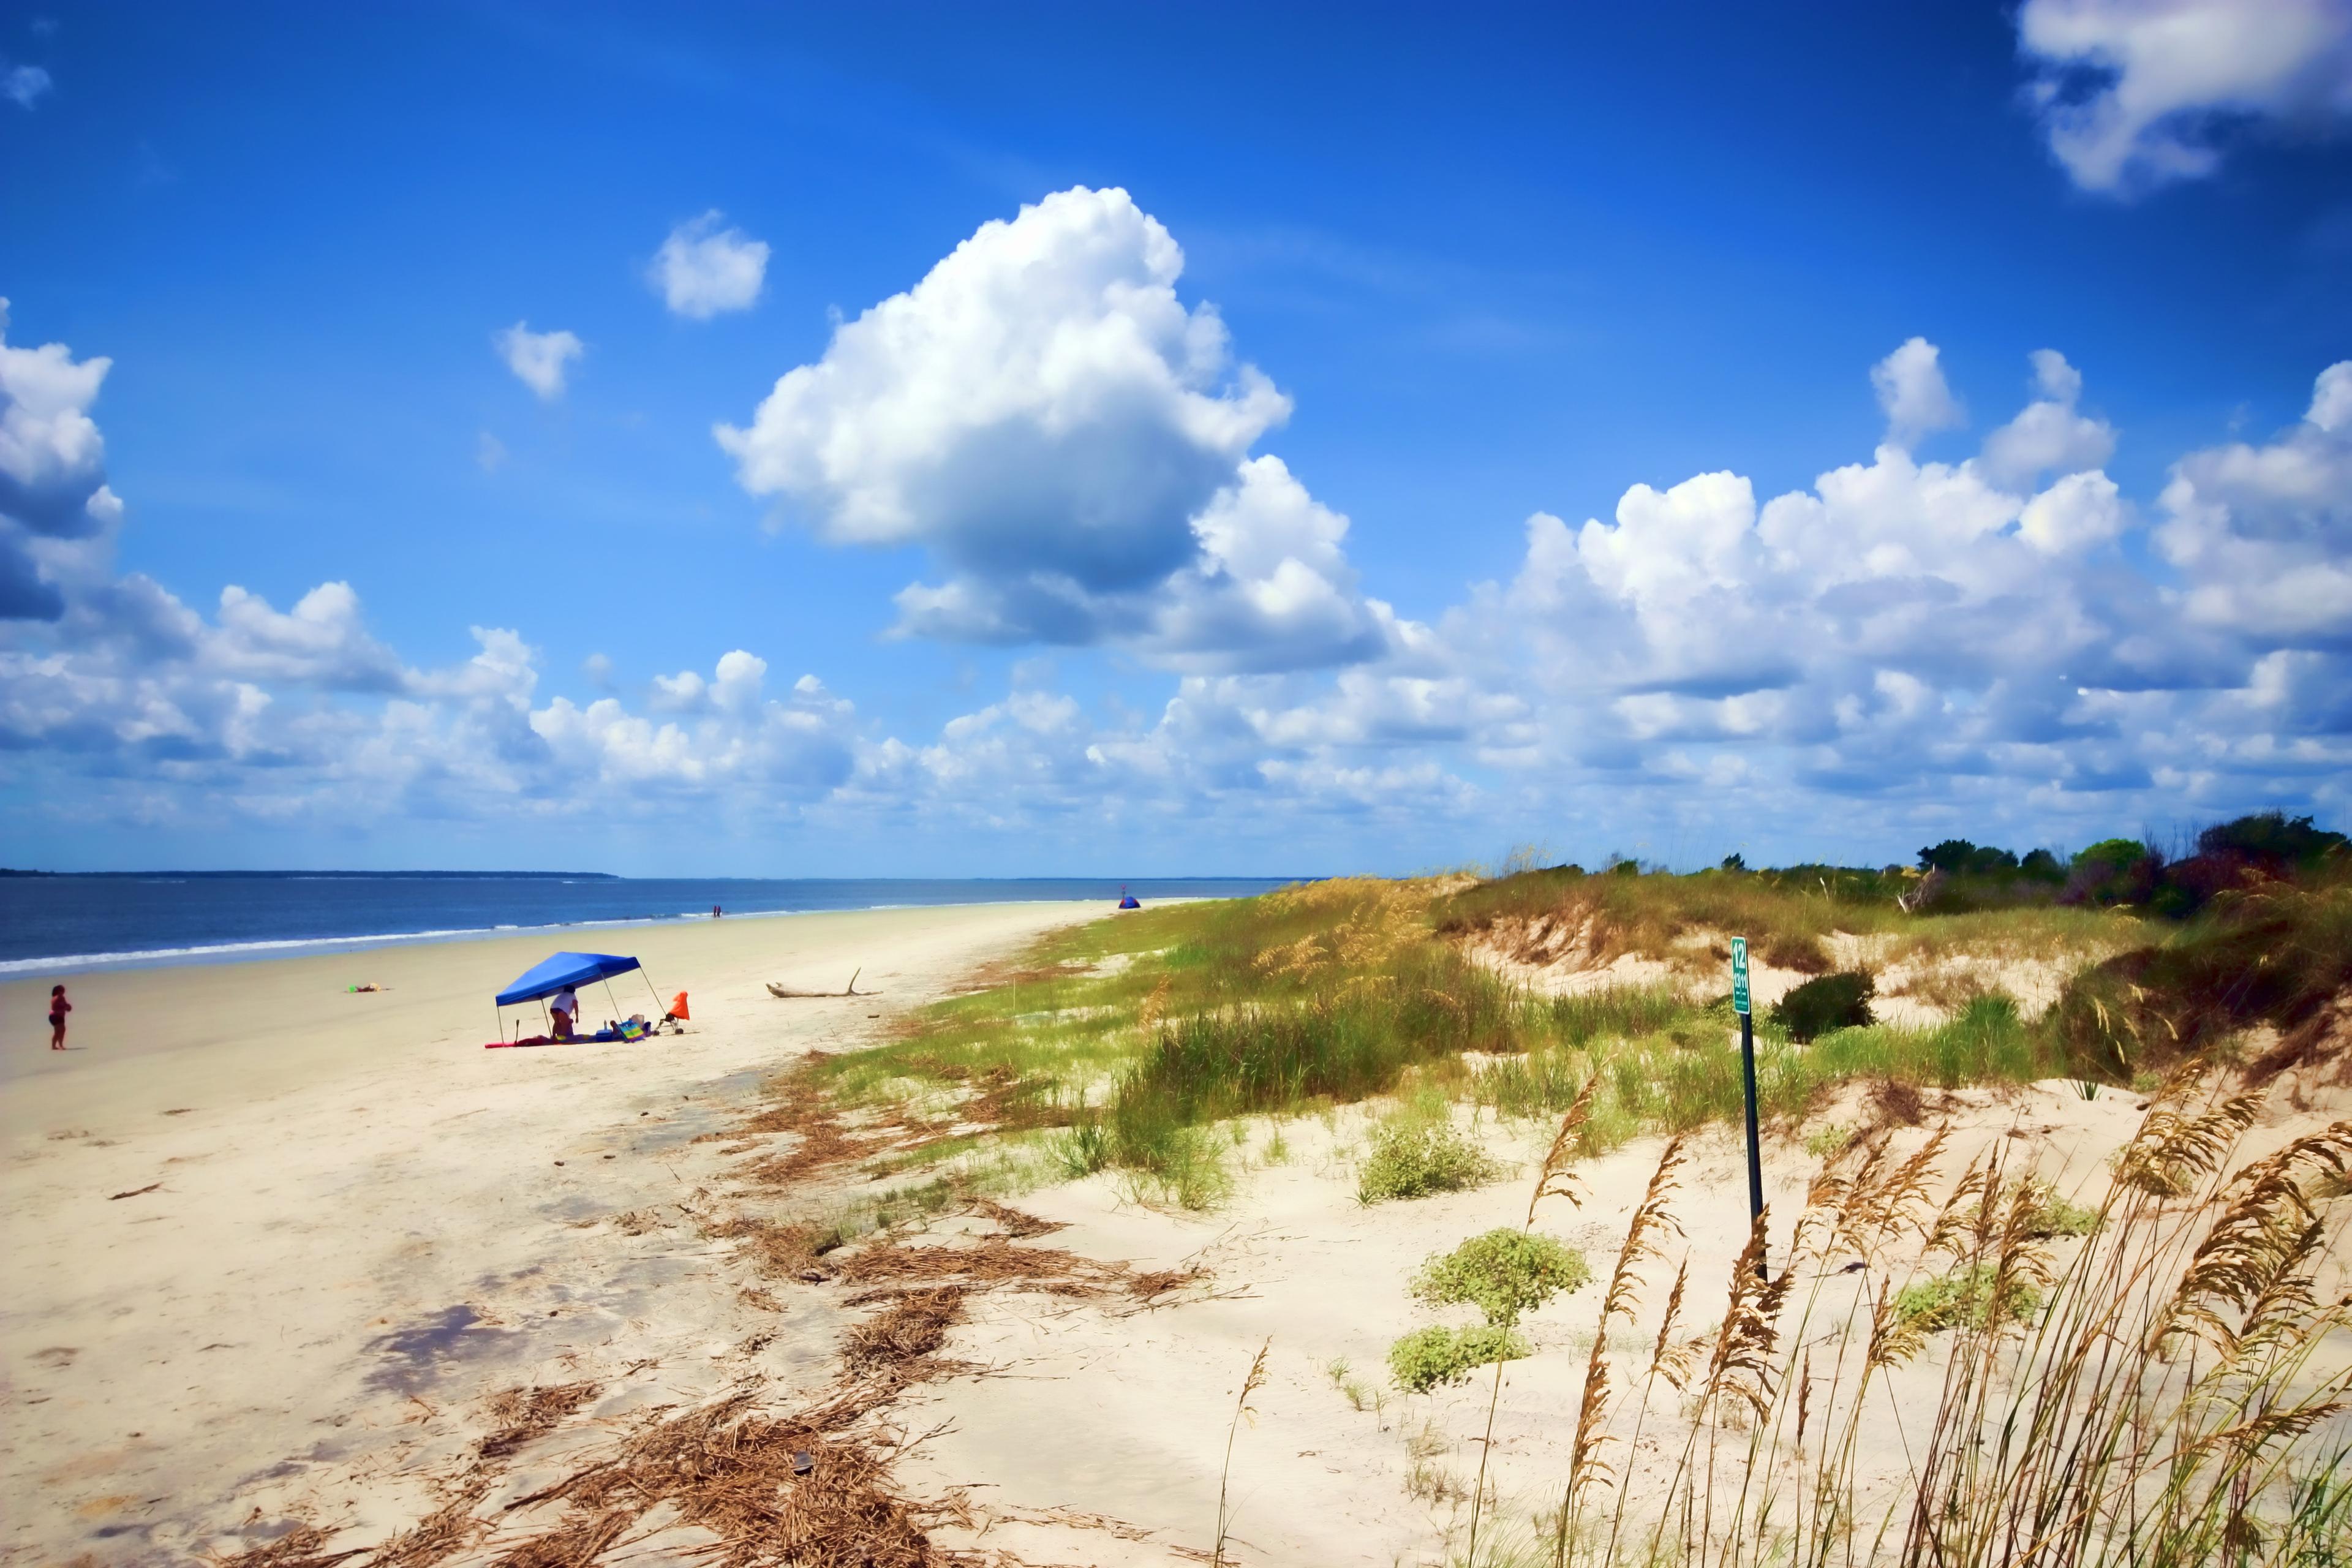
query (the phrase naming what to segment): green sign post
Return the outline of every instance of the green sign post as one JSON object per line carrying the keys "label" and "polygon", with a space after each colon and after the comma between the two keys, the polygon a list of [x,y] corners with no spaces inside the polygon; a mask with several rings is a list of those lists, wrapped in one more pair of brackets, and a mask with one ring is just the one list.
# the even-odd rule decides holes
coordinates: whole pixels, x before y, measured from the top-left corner
{"label": "green sign post", "polygon": [[[1739,1018],[1744,1085],[1748,1183],[1752,1220],[1763,1213],[1757,1084],[1753,1040],[1748,945],[1744,937],[1733,937],[1730,942],[1733,975],[1733,1005]],[[1762,1258],[1759,1259],[1759,1279],[1768,1277]]]}

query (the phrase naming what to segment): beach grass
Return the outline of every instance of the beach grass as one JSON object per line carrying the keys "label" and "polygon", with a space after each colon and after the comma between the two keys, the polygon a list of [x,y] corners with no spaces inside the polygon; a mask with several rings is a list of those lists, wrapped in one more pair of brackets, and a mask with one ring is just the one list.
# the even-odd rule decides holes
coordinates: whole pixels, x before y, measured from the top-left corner
{"label": "beach grass", "polygon": [[[1586,1379],[1587,1415],[1562,1489],[1549,1562],[1832,1564],[2320,1564],[2344,1562],[2352,1511],[2339,1468],[2352,1447],[2352,1369],[2342,1351],[2352,1303],[2315,1287],[2346,1221],[2337,1175],[2352,1154],[2352,1125],[2340,1124],[2242,1163],[2233,1152],[2254,1107],[2185,1073],[2149,1109],[2103,1210],[2051,1223],[2049,1194],[2032,1182],[2004,1182],[1996,1149],[1948,1183],[1934,1140],[1902,1160],[1880,1138],[1816,1181],[1775,1284],[1755,1278],[1755,1248],[1733,1263],[1730,1312],[1675,1351],[1671,1307],[1654,1347],[1617,1375],[1597,1348]],[[1906,1462],[1894,1478],[1874,1478],[1860,1451],[1864,1409],[1893,1367],[1933,1354],[1946,1368],[1937,1403],[1907,1423]],[[1622,1403],[1681,1438],[1623,1454],[1611,1438],[1583,1441]],[[1639,1265],[1665,1257],[1630,1237],[1607,1299],[1630,1303],[1646,1285]],[[1672,1389],[1680,1421],[1649,1410],[1662,1379]],[[1643,1209],[1673,1188],[1670,1147]]]}
{"label": "beach grass", "polygon": [[[2269,1022],[2288,1050],[2348,979],[2347,887],[2268,888],[2173,921],[2046,905],[1920,914],[1878,905],[1903,879],[1876,872],[1802,882],[1735,875],[1569,877],[1538,871],[1502,886],[1342,879],[1245,900],[1151,910],[1061,933],[905,1021],[877,1047],[807,1063],[796,1081],[844,1115],[898,1118],[924,1135],[864,1162],[881,1183],[821,1236],[780,1235],[780,1257],[1024,1184],[1108,1174],[1136,1198],[1200,1210],[1224,1201],[1258,1127],[1273,1163],[1283,1119],[1370,1100],[1354,1173],[1363,1202],[1403,1200],[1498,1177],[1458,1128],[1478,1116],[1564,1122],[1540,1177],[1643,1135],[1737,1122],[1743,1105],[1737,1017],[1684,969],[1697,935],[1736,923],[1770,963],[1829,965],[1866,935],[1885,953],[2061,959],[2074,969],[2056,1005],[2036,1017],[1998,988],[1960,994],[1934,1024],[1873,1022],[1799,1039],[1767,1017],[1753,1020],[1763,1117],[1793,1139],[1841,1085],[1869,1084],[1857,1125],[1819,1129],[1817,1178],[1788,1259],[1762,1279],[1763,1228],[1730,1267],[1727,1310],[1710,1325],[1667,1320],[1652,1342],[1626,1348],[1644,1257],[1638,1221],[1603,1294],[1572,1460],[1534,1527],[1477,1519],[1494,1501],[1484,1481],[1412,1484],[1470,1519],[1454,1561],[1583,1563],[2324,1563],[2346,1560],[2349,1307],[2312,1283],[2346,1225],[2352,1136],[2342,1126],[2258,1162],[2229,1161],[2251,1110],[2177,1075],[2118,1162],[2113,1196],[2093,1212],[1987,1163],[1939,1173],[1937,1136],[1898,1159],[1890,1132],[1917,1125],[1926,1091],[2054,1079],[2143,1089],[2196,1047],[2221,1060],[2236,1028]],[[1548,996],[1514,983],[1467,949],[1510,921],[1580,920],[1587,963],[1618,951],[1675,962],[1653,983]],[[1397,1342],[1389,1371],[1404,1389],[1436,1387],[1530,1351],[1504,1321],[1475,1330],[1433,1324]],[[1897,1365],[1925,1358],[1946,1368],[1941,1394],[1912,1425],[1902,1484],[1890,1488],[1863,1458],[1864,1411]],[[1351,1404],[1380,1401],[1340,1364],[1328,1376]],[[1612,1451],[1609,1414],[1632,1407],[1634,1443]],[[1665,1163],[1642,1209],[1668,1215]]]}
{"label": "beach grass", "polygon": [[[1165,906],[1056,932],[956,995],[915,1012],[878,1047],[820,1058],[799,1071],[838,1109],[929,1117],[930,1139],[878,1164],[877,1173],[919,1173],[1008,1133],[1046,1132],[1040,1166],[1067,1178],[1116,1170],[1142,1195],[1200,1208],[1229,1192],[1230,1144],[1206,1131],[1239,1117],[1285,1117],[1414,1089],[1518,1119],[1555,1114],[1597,1079],[1578,1152],[1595,1155],[1648,1131],[1682,1131],[1738,1119],[1744,1104],[1736,1018],[1715,985],[1717,938],[1741,931],[1761,960],[1810,973],[1871,941],[1874,963],[2031,960],[2073,971],[2057,1005],[2032,1018],[1999,986],[1973,984],[1952,994],[1938,1023],[1869,1022],[1800,1040],[1771,1016],[1754,1019],[1760,1110],[1769,1123],[1794,1130],[1840,1085],[1858,1080],[1926,1089],[2071,1078],[2091,1093],[2168,1069],[2183,1049],[2269,1016],[2294,1026],[2352,977],[2352,888],[2340,881],[2219,900],[2186,922],[2042,902],[1922,914],[1903,909],[1903,875],[1811,868],[1780,873],[1621,874],[1532,871],[1495,881],[1331,879],[1248,899]],[[1567,994],[1538,994],[1477,958],[1473,943],[1517,942],[1542,926],[1577,930],[1586,964],[1625,953],[1669,963],[1664,978]]]}

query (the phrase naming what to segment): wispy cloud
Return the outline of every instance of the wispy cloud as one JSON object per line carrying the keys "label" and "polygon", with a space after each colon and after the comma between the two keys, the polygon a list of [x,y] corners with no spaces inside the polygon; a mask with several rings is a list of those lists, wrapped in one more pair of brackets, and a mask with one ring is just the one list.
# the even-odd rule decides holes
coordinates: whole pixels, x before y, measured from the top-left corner
{"label": "wispy cloud", "polygon": [[551,401],[561,397],[566,390],[567,366],[584,355],[585,345],[578,336],[568,331],[532,332],[525,321],[493,333],[493,346],[512,373],[543,400]]}
{"label": "wispy cloud", "polygon": [[0,58],[0,93],[24,110],[31,110],[41,97],[53,89],[53,79],[49,72],[42,67],[27,64],[9,65]]}

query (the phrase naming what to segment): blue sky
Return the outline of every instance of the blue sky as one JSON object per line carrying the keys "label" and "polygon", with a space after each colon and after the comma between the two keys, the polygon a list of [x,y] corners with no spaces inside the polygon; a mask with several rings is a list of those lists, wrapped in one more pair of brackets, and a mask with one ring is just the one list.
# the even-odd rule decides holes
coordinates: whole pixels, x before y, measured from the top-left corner
{"label": "blue sky", "polygon": [[0,863],[48,866],[552,866],[712,874],[1391,872],[1500,855],[1895,858],[1944,833],[2060,845],[2274,805],[2341,821],[2352,789],[2352,8],[2339,0],[2005,5],[1466,9],[480,7],[11,7],[0,13]]}

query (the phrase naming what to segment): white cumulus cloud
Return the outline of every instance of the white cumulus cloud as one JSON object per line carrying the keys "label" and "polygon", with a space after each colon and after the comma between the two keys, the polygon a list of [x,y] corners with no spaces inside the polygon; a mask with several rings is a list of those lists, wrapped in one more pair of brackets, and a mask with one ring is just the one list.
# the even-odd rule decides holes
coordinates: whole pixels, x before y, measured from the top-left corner
{"label": "white cumulus cloud", "polygon": [[[91,408],[107,365],[55,344],[2,359],[7,542],[42,617],[0,621],[0,778],[30,818],[190,827],[241,818],[338,835],[415,820],[570,832],[636,822],[754,840],[781,825],[882,842],[1154,842],[1260,865],[1429,864],[1539,833],[1572,836],[1564,852],[1715,858],[1739,821],[1753,852],[1879,854],[1948,832],[2023,845],[2272,804],[2341,817],[2352,795],[2352,361],[2319,373],[2304,417],[2270,438],[2189,451],[2153,504],[2136,504],[2104,469],[2116,433],[2083,410],[2084,379],[2055,350],[2036,353],[2031,399],[1969,458],[1927,462],[1894,438],[1779,496],[1727,468],[1630,486],[1580,524],[1537,512],[1508,580],[1470,585],[1430,625],[1403,620],[1357,581],[1346,519],[1251,441],[1274,422],[1205,310],[1175,300],[1173,244],[1115,193],[1090,193],[1039,231],[1018,219],[981,234],[1024,259],[986,256],[867,343],[847,328],[787,405],[802,425],[735,432],[742,465],[814,478],[774,489],[825,536],[924,548],[940,579],[899,595],[906,625],[938,635],[1034,640],[1053,616],[1169,673],[1156,712],[1116,666],[1082,703],[1037,659],[925,734],[890,735],[810,673],[785,683],[755,649],[629,679],[592,658],[576,693],[550,690],[522,629],[478,626],[470,658],[418,668],[376,633],[352,584],[328,581],[282,608],[236,584],[202,610],[110,561],[120,522]],[[981,397],[1022,451],[1048,453],[1066,427],[1108,430],[1154,506],[1108,516],[1112,549],[1078,531],[1098,490],[1072,479],[992,468],[987,431],[966,419]],[[1916,431],[1937,348],[1917,339],[1878,378]],[[1045,518],[1042,543],[991,534],[992,507]],[[969,338],[1026,358],[1026,374],[997,387]],[[985,507],[940,479],[940,466],[1000,485]]]}
{"label": "white cumulus cloud", "polygon": [[2082,386],[2081,374],[2057,351],[2043,349],[2031,355],[2040,396],[1986,438],[1983,466],[1995,482],[2012,488],[2031,484],[2045,473],[2072,474],[2103,466],[2115,450],[2115,431],[2105,421],[2082,415],[2076,407]]}
{"label": "white cumulus cloud", "polygon": [[2231,125],[2253,123],[2324,125],[2352,112],[2352,4],[2345,0],[2027,0],[2016,15],[2021,48],[2038,66],[2032,89],[2052,151],[2080,187],[2103,194],[2128,195],[2171,181],[2209,175],[2221,163],[2220,139]]}
{"label": "white cumulus cloud", "polygon": [[723,215],[715,209],[672,229],[647,272],[648,282],[661,294],[670,312],[696,320],[707,320],[718,314],[751,309],[760,295],[771,250],[767,243],[751,238],[739,229],[724,226]]}
{"label": "white cumulus cloud", "polygon": [[1169,663],[1271,668],[1349,660],[1382,646],[1384,608],[1359,597],[1339,547],[1347,520],[1315,501],[1279,459],[1246,456],[1259,437],[1286,417],[1291,405],[1255,367],[1234,360],[1224,325],[1211,306],[1186,307],[1174,289],[1184,261],[1175,240],[1123,191],[1076,187],[982,226],[914,286],[839,327],[822,360],[784,374],[747,427],[716,430],[751,494],[778,497],[823,538],[842,544],[922,546],[944,576],[899,594],[902,632],[985,642],[1123,643]]}
{"label": "white cumulus cloud", "polygon": [[493,346],[510,371],[542,400],[553,401],[565,392],[568,364],[584,355],[585,345],[576,334],[565,330],[533,333],[525,321],[520,321],[493,334]]}
{"label": "white cumulus cloud", "polygon": [[103,356],[77,361],[68,346],[54,342],[29,349],[7,343],[8,300],[0,297],[0,618],[55,619],[65,608],[53,573],[43,568],[37,541],[87,540],[102,534],[121,518],[122,505],[106,483],[104,439],[89,414],[112,362]]}
{"label": "white cumulus cloud", "polygon": [[2158,502],[2168,516],[2156,532],[2162,553],[2183,574],[2191,619],[2268,647],[2326,645],[2352,649],[2352,360],[2330,366],[2318,377],[2305,418],[2268,444],[2234,443],[2193,453],[2178,462]]}

